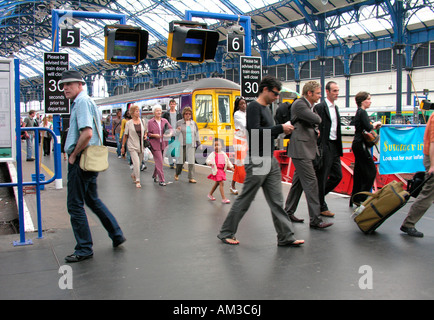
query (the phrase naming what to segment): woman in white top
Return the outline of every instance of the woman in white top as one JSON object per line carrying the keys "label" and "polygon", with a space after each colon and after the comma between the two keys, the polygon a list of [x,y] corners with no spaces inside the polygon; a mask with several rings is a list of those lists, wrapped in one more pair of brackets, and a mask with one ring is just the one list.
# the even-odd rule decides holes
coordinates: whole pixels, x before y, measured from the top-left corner
{"label": "woman in white top", "polygon": [[244,183],[245,176],[244,163],[244,159],[246,156],[248,147],[247,142],[246,119],[246,111],[247,105],[246,100],[242,97],[235,99],[234,114],[234,122],[235,130],[233,142],[234,152],[235,152],[234,171],[233,178],[230,189],[230,192],[236,195],[239,193],[235,186],[236,183]]}
{"label": "woman in white top", "polygon": [[146,124],[140,117],[140,111],[138,105],[132,105],[130,108],[130,112],[132,119],[125,123],[125,130],[123,136],[121,153],[124,154],[125,152],[125,144],[127,140],[128,142],[127,147],[130,153],[131,158],[133,165],[133,172],[131,176],[137,188],[141,188],[140,179],[140,167],[143,159],[144,153],[144,138],[145,140],[147,135],[146,131],[147,129]]}
{"label": "woman in white top", "polygon": [[[43,144],[44,156],[49,156],[51,148],[50,149],[51,143],[51,135],[47,131],[43,131],[42,134],[43,140]],[[47,116],[44,116],[43,120],[40,124],[39,126],[53,130],[53,127],[52,122],[50,122]]]}

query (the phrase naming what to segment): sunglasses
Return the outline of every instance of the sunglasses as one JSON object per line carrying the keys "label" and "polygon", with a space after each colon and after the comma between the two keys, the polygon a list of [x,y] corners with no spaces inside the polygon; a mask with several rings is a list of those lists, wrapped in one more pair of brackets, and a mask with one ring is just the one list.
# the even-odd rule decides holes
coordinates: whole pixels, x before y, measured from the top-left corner
{"label": "sunglasses", "polygon": [[277,92],[273,90],[271,90],[270,89],[271,93],[272,91],[275,96],[279,96],[280,94],[280,92]]}

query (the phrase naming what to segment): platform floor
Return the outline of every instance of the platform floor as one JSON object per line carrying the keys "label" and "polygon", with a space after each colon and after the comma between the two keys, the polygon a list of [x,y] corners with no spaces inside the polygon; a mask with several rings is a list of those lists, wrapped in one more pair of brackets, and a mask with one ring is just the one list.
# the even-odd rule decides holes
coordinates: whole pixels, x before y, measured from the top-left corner
{"label": "platform floor", "polygon": [[[425,238],[412,238],[400,232],[399,228],[409,209],[410,203],[393,216],[372,235],[364,235],[350,218],[351,211],[348,205],[348,197],[332,194],[327,196],[329,207],[336,215],[333,226],[325,230],[310,229],[307,223],[292,225],[297,238],[307,241],[301,248],[278,247],[270,213],[262,192],[258,194],[240,225],[237,237],[241,243],[237,246],[224,245],[216,236],[231,206],[220,203],[220,194],[216,192],[217,201],[211,203],[206,196],[212,184],[207,178],[209,168],[197,167],[197,184],[188,184],[187,171],[182,174],[180,180],[162,188],[151,179],[153,163],[148,162],[148,169],[141,174],[143,189],[136,189],[130,178],[131,171],[123,159],[118,159],[112,149],[110,155],[110,169],[98,176],[99,195],[117,218],[128,242],[114,250],[105,231],[93,213],[88,212],[94,243],[94,258],[75,264],[68,264],[72,271],[72,289],[61,289],[59,285],[62,275],[58,269],[65,264],[64,257],[72,253],[75,244],[66,209],[66,162],[63,162],[64,189],[56,190],[53,184],[47,186],[42,193],[43,238],[38,240],[36,232],[26,233],[26,239],[33,240],[33,245],[13,246],[13,241],[19,240],[19,235],[0,236],[0,299],[79,299],[210,300],[228,300],[349,299],[353,300],[404,299],[434,299],[434,205],[416,227],[425,234]],[[37,227],[34,195],[26,195],[25,199]],[[303,195],[296,216],[308,219],[306,202]],[[33,163],[23,162],[24,177],[29,180]],[[173,181],[174,170],[165,165],[164,170],[168,181]],[[51,156],[42,160],[46,168],[53,168]],[[228,191],[231,173],[224,189],[231,200],[236,198]],[[284,198],[291,186],[283,184]]]}

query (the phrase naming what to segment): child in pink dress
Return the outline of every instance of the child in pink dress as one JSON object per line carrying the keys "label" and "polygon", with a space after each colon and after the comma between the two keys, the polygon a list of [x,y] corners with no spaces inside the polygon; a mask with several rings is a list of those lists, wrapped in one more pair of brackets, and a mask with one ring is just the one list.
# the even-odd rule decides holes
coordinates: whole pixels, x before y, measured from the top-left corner
{"label": "child in pink dress", "polygon": [[225,197],[224,190],[224,182],[226,179],[226,169],[230,169],[233,170],[233,166],[225,152],[222,151],[223,144],[221,139],[215,139],[214,144],[214,151],[208,156],[206,160],[206,164],[211,166],[212,172],[208,177],[208,179],[215,181],[215,182],[209,194],[208,193],[208,197],[212,202],[217,199],[212,195],[218,186],[222,197],[222,203],[229,204],[230,200]]}

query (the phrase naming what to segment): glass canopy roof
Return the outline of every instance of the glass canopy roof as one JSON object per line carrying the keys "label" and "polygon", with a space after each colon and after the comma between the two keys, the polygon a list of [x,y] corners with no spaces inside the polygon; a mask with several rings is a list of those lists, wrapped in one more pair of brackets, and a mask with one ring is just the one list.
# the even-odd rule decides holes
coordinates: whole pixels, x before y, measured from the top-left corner
{"label": "glass canopy roof", "polygon": [[[12,54],[21,60],[20,71],[22,78],[40,77],[43,71],[42,60],[43,52],[51,51],[52,46],[51,35],[51,18],[50,13],[52,9],[90,11],[127,14],[127,25],[139,26],[149,32],[148,59],[165,59],[169,22],[184,19],[186,10],[251,16],[253,33],[252,46],[254,55],[260,51],[258,42],[265,34],[272,35],[272,40],[268,41],[268,50],[273,56],[289,52],[300,52],[317,47],[314,27],[318,22],[318,16],[325,20],[327,40],[325,45],[334,45],[347,41],[359,41],[393,35],[393,26],[389,11],[397,0],[376,1],[372,0],[240,0],[211,0],[207,1],[191,0],[80,0],[70,1],[58,0],[42,1],[38,0],[24,1],[0,0],[0,56],[8,57]],[[71,19],[70,23],[81,29],[81,47],[72,49],[61,48],[61,52],[69,52],[71,66],[76,67],[84,65],[95,66],[100,73],[108,67],[101,63],[104,53],[104,42],[103,29],[106,24],[118,23],[116,21],[88,19],[84,20]],[[404,5],[405,13],[404,27],[408,30],[433,28],[434,22],[434,0],[406,0]],[[210,28],[218,30],[221,34],[220,41],[225,38],[228,22],[209,19],[204,19]]]}

